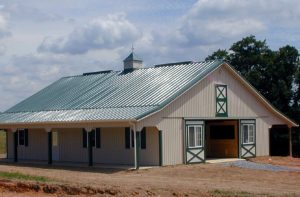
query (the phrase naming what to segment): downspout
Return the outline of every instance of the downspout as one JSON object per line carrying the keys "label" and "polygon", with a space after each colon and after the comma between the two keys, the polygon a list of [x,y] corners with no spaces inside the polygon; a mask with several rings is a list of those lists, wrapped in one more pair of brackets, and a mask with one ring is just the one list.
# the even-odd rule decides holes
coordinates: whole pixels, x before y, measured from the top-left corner
{"label": "downspout", "polygon": [[137,161],[138,163],[137,155],[138,157],[137,153],[137,149],[136,136],[136,123],[129,122],[130,126],[130,127],[133,131],[134,135],[134,168],[137,169],[138,169],[138,164]]}

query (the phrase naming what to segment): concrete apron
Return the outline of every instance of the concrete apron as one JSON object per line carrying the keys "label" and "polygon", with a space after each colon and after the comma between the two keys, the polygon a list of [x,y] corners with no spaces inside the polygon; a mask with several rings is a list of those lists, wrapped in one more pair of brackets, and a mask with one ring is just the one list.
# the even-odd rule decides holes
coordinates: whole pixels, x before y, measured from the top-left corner
{"label": "concrete apron", "polygon": [[[93,166],[88,166],[88,164],[87,163],[75,162],[53,162],[50,166],[46,161],[26,160],[20,160],[16,163],[14,163],[13,159],[0,159],[0,164],[5,165],[5,163],[10,164],[14,164],[22,166],[22,164],[28,166],[33,166],[31,167],[40,166],[49,166],[49,168],[54,167],[72,167],[97,169],[110,169],[129,170],[135,170],[135,168],[131,165],[126,165],[108,164],[104,164],[94,163]],[[156,168],[159,166],[140,166],[139,170],[140,169],[147,169]]]}
{"label": "concrete apron", "polygon": [[206,163],[212,164],[219,163],[224,163],[238,161],[245,161],[245,159],[235,158],[209,158],[211,159],[206,159]]}

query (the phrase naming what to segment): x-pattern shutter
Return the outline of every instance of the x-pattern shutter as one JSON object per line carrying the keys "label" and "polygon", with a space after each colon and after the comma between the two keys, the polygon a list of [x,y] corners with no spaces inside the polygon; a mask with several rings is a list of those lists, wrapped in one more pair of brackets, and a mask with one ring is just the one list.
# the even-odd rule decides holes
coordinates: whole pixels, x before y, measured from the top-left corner
{"label": "x-pattern shutter", "polygon": [[226,117],[228,116],[227,109],[227,86],[225,85],[216,85],[216,116],[219,117]]}

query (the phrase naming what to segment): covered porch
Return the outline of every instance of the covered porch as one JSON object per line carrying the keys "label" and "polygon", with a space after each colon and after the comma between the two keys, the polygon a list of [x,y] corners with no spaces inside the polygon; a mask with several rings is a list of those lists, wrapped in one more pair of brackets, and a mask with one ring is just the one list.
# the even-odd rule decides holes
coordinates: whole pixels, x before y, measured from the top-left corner
{"label": "covered porch", "polygon": [[143,166],[158,166],[162,165],[162,142],[161,138],[162,134],[155,126],[151,127],[145,127],[137,131],[135,123],[129,122],[97,122],[86,124],[81,123],[63,124],[31,125],[12,125],[4,130],[7,130],[8,148],[7,159],[16,162],[27,163],[34,162],[52,165],[77,165],[113,167],[132,168],[137,169]]}

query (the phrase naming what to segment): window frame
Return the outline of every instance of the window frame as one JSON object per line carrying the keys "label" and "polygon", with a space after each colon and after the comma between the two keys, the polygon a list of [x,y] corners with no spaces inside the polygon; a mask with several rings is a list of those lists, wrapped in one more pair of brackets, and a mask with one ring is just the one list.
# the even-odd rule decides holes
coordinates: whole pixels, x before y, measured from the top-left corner
{"label": "window frame", "polygon": [[[253,123],[243,123],[241,127],[242,129],[242,144],[244,145],[255,144],[255,124]],[[245,142],[245,133],[244,129],[245,125],[247,128],[247,142]],[[250,125],[252,128],[252,136],[251,136],[253,141],[250,141]]]}
{"label": "window frame", "polygon": [[59,138],[58,135],[58,131],[53,131],[52,134],[52,145],[53,147],[57,147],[59,143],[58,142]]}
{"label": "window frame", "polygon": [[[203,125],[187,125],[187,130],[188,128],[187,135],[187,142],[188,148],[203,148],[204,146],[204,134]],[[193,127],[194,129],[193,135],[194,137],[194,146],[191,146],[190,143],[190,128]],[[198,146],[197,141],[196,128],[200,128],[200,142]]]}

